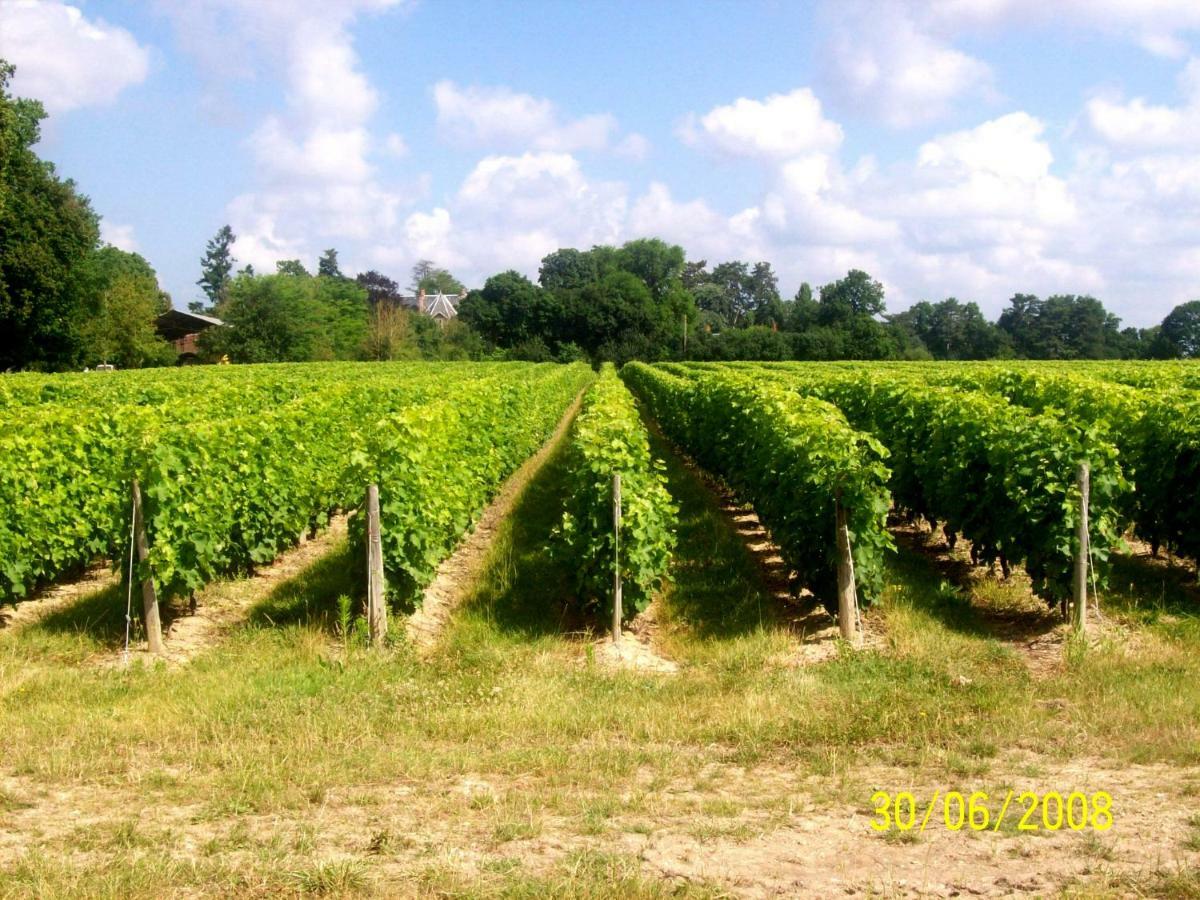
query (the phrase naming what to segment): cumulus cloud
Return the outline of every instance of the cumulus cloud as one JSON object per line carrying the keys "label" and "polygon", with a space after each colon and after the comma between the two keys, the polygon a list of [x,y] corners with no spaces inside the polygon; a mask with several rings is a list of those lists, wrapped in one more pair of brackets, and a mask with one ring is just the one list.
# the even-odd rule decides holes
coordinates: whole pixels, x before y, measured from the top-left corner
{"label": "cumulus cloud", "polygon": [[717,107],[700,117],[689,116],[680,124],[680,137],[689,144],[708,148],[726,156],[771,159],[783,159],[812,153],[823,154],[837,149],[843,141],[843,131],[840,125],[825,118],[820,101],[808,87],[802,87],[785,94],[774,94],[762,100],[740,98],[728,105]]}
{"label": "cumulus cloud", "polygon": [[832,94],[852,110],[869,115],[895,127],[906,127],[935,120],[947,113],[955,101],[968,96],[987,96],[991,91],[992,73],[989,66],[950,45],[946,40],[922,28],[912,17],[909,4],[890,2],[851,2],[838,5],[831,39],[827,42],[825,83]]}
{"label": "cumulus cloud", "polygon": [[77,7],[52,0],[0,0],[0,56],[18,66],[12,89],[16,95],[32,97],[42,101],[50,113],[59,113],[82,107],[111,104],[123,90],[144,81],[149,71],[151,53],[124,29],[110,25],[98,18],[89,20]]}
{"label": "cumulus cloud", "polygon": [[1088,121],[1094,132],[1111,146],[1138,150],[1195,147],[1200,146],[1200,59],[1191,58],[1181,74],[1179,80],[1183,101],[1178,107],[1151,103],[1140,97],[1126,101],[1119,96],[1097,96],[1089,101],[1086,108]]}
{"label": "cumulus cloud", "polygon": [[564,152],[614,149],[623,155],[639,158],[645,155],[647,143],[644,137],[632,133],[613,146],[619,126],[615,116],[605,113],[591,114],[573,119],[565,118],[550,100],[514,91],[505,86],[459,85],[449,79],[434,84],[433,95],[439,131],[445,139],[460,146],[490,150],[534,150]]}
{"label": "cumulus cloud", "polygon": [[[443,222],[454,221],[453,231],[440,236],[442,251],[437,257],[457,260],[471,273],[487,274],[512,267],[533,274],[543,256],[562,246],[586,246],[617,241],[622,236],[628,198],[624,184],[589,180],[574,155],[556,152],[528,152],[518,156],[493,155],[480,160],[463,181]],[[429,231],[434,222],[429,217],[410,217],[410,225]]]}
{"label": "cumulus cloud", "polygon": [[1050,25],[1102,32],[1123,38],[1131,37],[1147,51],[1161,56],[1180,57],[1186,54],[1187,43],[1180,35],[1200,28],[1200,6],[1190,0],[1059,0],[1051,4],[1040,0],[930,0],[926,2],[907,0],[907,5],[914,10],[928,27],[952,30]]}
{"label": "cumulus cloud", "polygon": [[382,181],[372,159],[377,155],[401,155],[406,151],[402,135],[393,133],[377,140],[369,127],[378,104],[378,93],[361,69],[350,31],[358,16],[397,6],[396,0],[196,0],[188,3],[164,2],[164,8],[174,17],[182,38],[206,65],[218,66],[202,36],[221,33],[221,47],[249,47],[247,57],[265,60],[284,84],[284,108],[265,117],[246,142],[257,166],[258,184],[229,203],[229,219],[238,238],[234,251],[240,260],[268,270],[280,259],[297,256],[311,258],[335,241],[362,241],[396,227],[405,198]]}

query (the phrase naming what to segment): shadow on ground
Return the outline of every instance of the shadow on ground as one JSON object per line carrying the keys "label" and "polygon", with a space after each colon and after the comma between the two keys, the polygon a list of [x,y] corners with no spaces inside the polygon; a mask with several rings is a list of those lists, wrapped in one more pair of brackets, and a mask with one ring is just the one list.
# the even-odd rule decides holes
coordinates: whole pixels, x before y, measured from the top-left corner
{"label": "shadow on ground", "polygon": [[1046,638],[1063,623],[1060,614],[1031,593],[1027,581],[1017,573],[1003,579],[985,567],[972,565],[961,545],[953,552],[941,538],[935,540],[920,526],[893,520],[889,526],[898,547],[889,564],[891,581],[904,586],[916,604],[949,629],[970,637],[1029,643]]}
{"label": "shadow on ground", "polygon": [[248,619],[251,624],[268,626],[299,625],[316,627],[331,633],[336,632],[339,622],[339,597],[345,596],[351,599],[353,611],[358,613],[362,604],[362,579],[356,575],[355,561],[348,541],[342,540],[332,550],[298,573],[275,586],[268,595],[252,607]]}
{"label": "shadow on ground", "polygon": [[[719,497],[677,453],[648,421],[652,454],[665,462],[668,490],[679,506],[677,551],[671,569],[671,582],[662,599],[669,619],[692,629],[700,638],[730,638],[751,633],[761,628],[786,624],[773,591],[781,586],[786,592],[786,573],[780,576],[781,560],[778,566],[758,565],[744,538],[728,522],[722,507],[729,500]],[[765,540],[765,533],[750,529],[747,536]]]}
{"label": "shadow on ground", "polygon": [[561,522],[563,497],[568,490],[567,453],[568,442],[564,441],[530,479],[498,534],[476,589],[464,605],[464,612],[484,618],[500,631],[531,638],[587,630],[592,623],[572,609],[568,601],[572,594],[572,573],[565,563],[550,552],[553,530]]}

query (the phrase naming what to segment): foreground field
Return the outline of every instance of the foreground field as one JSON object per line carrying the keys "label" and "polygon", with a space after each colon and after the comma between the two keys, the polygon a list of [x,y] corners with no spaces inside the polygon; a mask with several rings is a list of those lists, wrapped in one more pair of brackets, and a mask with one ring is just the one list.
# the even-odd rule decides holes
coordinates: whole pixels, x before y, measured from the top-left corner
{"label": "foreground field", "polygon": [[[118,584],[65,599],[38,616],[36,601],[18,607],[19,623],[0,631],[0,896],[432,895],[581,896],[959,895],[1200,896],[1200,593],[1192,564],[1136,552],[1117,556],[1102,598],[1106,620],[1086,646],[1069,643],[1059,616],[1034,595],[1022,571],[1005,580],[970,564],[969,548],[893,517],[887,531],[898,550],[883,556],[879,602],[865,613],[866,649],[849,651],[814,602],[792,602],[772,544],[754,528],[754,517],[674,452],[651,428],[651,451],[666,461],[666,487],[679,507],[677,547],[666,588],[636,627],[641,643],[674,664],[674,673],[629,666],[592,633],[601,622],[567,603],[578,575],[572,562],[546,553],[573,470],[566,443],[531,478],[488,549],[483,571],[430,653],[399,640],[383,652],[369,651],[338,600],[356,592],[360,559],[337,533],[283,581],[266,574],[217,584],[206,593],[240,609],[184,664],[120,663],[125,595]],[[910,792],[921,802],[952,790],[989,792],[994,814],[1008,791],[1111,793],[1112,829],[1019,831],[1013,818],[996,832],[949,831],[937,815],[926,829],[873,831],[875,791]]]}

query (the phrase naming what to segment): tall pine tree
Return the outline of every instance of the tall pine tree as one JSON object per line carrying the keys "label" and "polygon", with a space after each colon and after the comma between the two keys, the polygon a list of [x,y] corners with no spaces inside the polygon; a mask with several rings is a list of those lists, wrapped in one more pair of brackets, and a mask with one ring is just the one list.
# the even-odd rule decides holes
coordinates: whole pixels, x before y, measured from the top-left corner
{"label": "tall pine tree", "polygon": [[206,252],[201,261],[202,274],[197,283],[203,290],[208,299],[208,307],[196,301],[188,305],[193,312],[212,312],[224,298],[227,292],[235,262],[230,249],[236,238],[230,226],[226,223],[207,244]]}

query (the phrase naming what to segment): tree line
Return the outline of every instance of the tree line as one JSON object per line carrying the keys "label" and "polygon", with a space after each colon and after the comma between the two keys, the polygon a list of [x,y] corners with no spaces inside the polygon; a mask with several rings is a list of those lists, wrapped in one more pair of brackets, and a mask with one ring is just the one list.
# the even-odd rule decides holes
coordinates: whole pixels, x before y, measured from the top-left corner
{"label": "tree line", "polygon": [[1092,296],[1016,294],[995,322],[989,321],[976,303],[950,298],[936,302],[922,301],[899,313],[887,313],[883,284],[860,269],[815,290],[805,281],[791,299],[783,299],[771,263],[687,261],[683,248],[655,239],[639,239],[617,248],[601,246],[589,250],[561,249],[543,258],[537,284],[513,270],[493,276],[463,301],[459,314],[489,345],[526,358],[588,358],[622,363],[631,359],[770,360],[906,359],[917,360],[1171,358],[1200,356],[1200,300],[1178,305],[1159,325],[1146,329],[1121,326],[1120,320]]}
{"label": "tree line", "polygon": [[[375,270],[349,277],[341,271],[336,249],[325,250],[312,272],[300,259],[280,261],[269,274],[236,265],[232,227],[226,225],[207,243],[197,283],[205,298],[188,304],[192,311],[217,316],[227,325],[202,332],[201,357],[247,363],[347,359],[515,359],[613,361],[679,359],[1071,359],[1200,357],[1200,300],[1179,305],[1152,329],[1126,327],[1093,296],[1016,294],[994,323],[974,303],[951,298],[888,314],[882,284],[860,269],[814,290],[807,282],[785,300],[770,262],[688,260],[683,247],[648,237],[613,246],[557,250],[542,259],[536,282],[511,269],[494,275],[460,301],[457,318],[442,324],[403,303],[398,282]],[[0,59],[0,370],[61,370],[111,363],[123,368],[171,364],[177,355],[155,332],[155,319],[172,305],[147,259],[101,242],[98,216],[79,189],[34,152],[46,112],[39,102],[9,95],[14,67]],[[464,287],[449,271],[423,259],[412,268],[409,291],[458,295]]]}
{"label": "tree line", "polygon": [[[199,338],[200,354],[206,360],[226,359],[239,363],[336,360],[476,359],[487,352],[483,341],[463,323],[452,321],[443,324],[403,304],[399,283],[374,270],[350,278],[341,271],[337,249],[326,249],[312,274],[299,258],[279,261],[274,273],[256,273],[251,265],[236,270],[233,248],[236,237],[228,224],[209,241],[201,263],[199,285],[207,299],[189,304],[190,311],[219,317],[225,325],[204,331]],[[419,260],[412,268],[411,292],[459,294],[464,287],[455,277],[429,260]]]}

